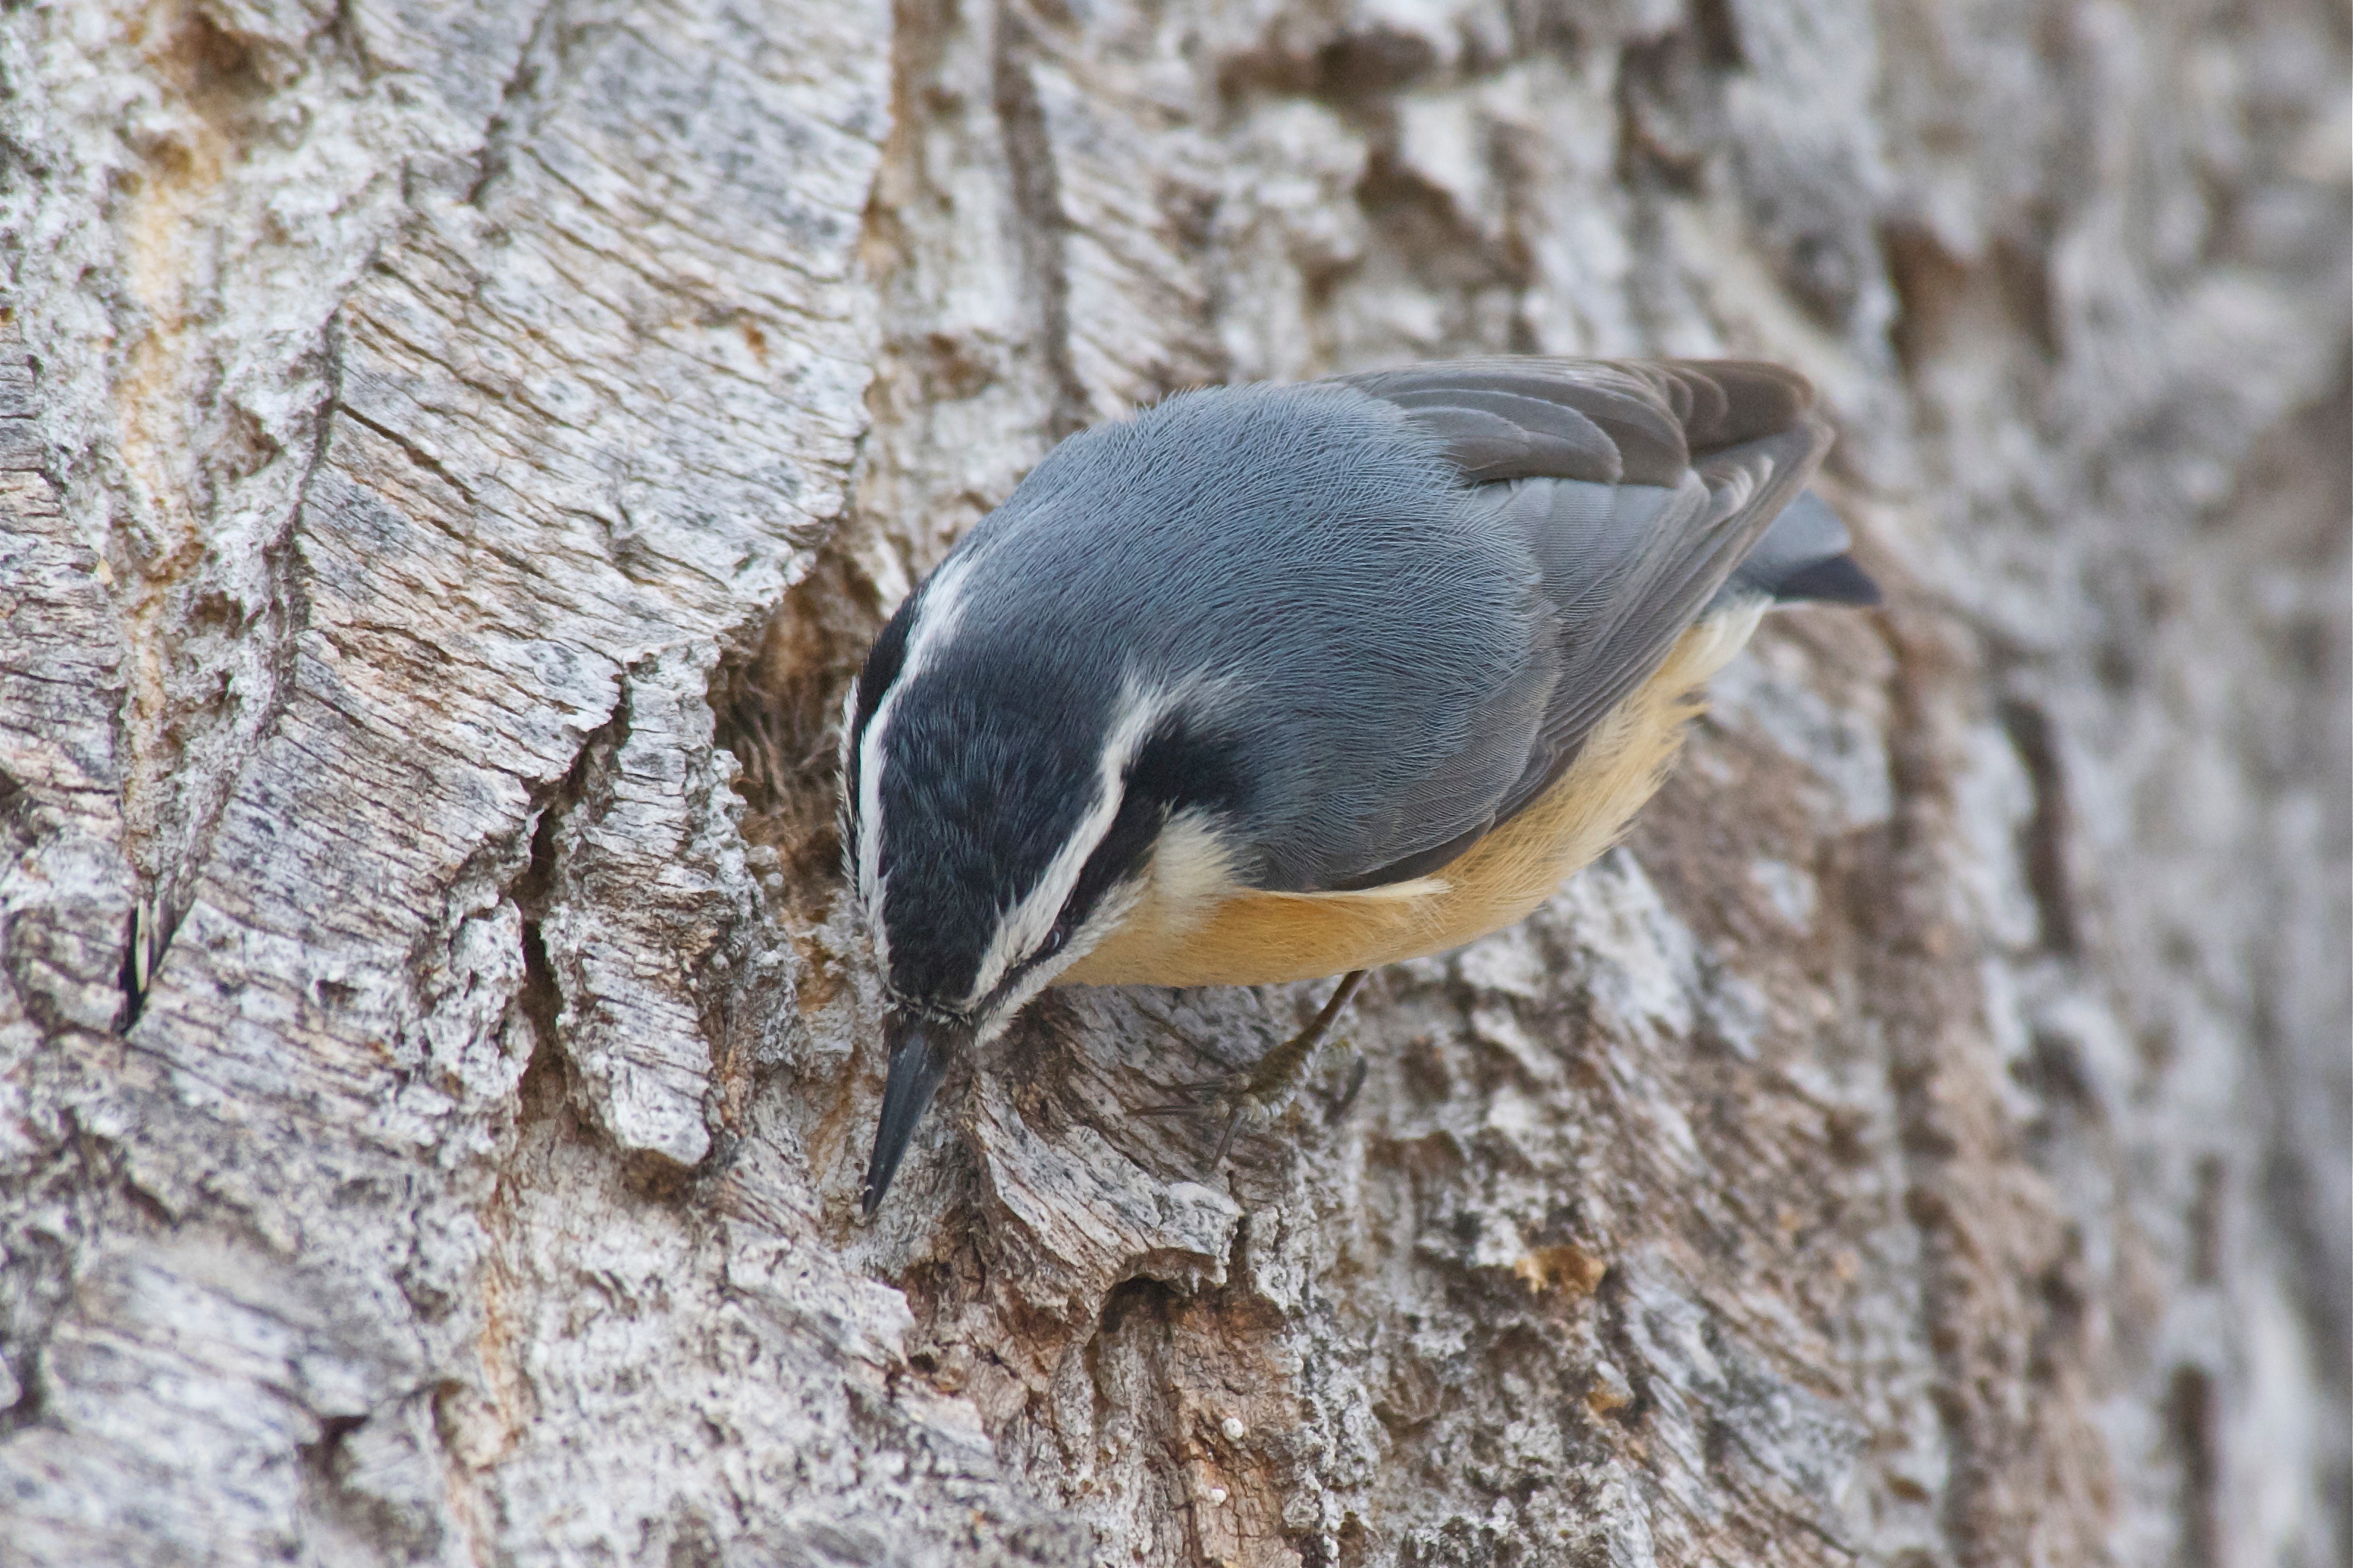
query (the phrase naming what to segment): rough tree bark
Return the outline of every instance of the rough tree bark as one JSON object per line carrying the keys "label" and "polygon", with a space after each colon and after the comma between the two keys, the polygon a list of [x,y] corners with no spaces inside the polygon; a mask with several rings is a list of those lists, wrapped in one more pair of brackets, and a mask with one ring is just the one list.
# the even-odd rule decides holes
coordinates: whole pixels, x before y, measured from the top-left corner
{"label": "rough tree bark", "polygon": [[[0,1563],[2336,1564],[2353,1548],[2348,1360],[2348,20],[2318,0],[37,0],[0,10],[6,306],[0,389]],[[1884,614],[1788,616],[1731,672],[1680,776],[1622,848],[1515,931],[1376,977],[1348,1029],[1371,1069],[1345,1118],[1319,1091],[1203,1184],[1198,1131],[1132,1114],[1294,1026],[1319,991],[1067,993],[949,1092],[874,1225],[853,1200],[880,1081],[874,979],[836,902],[828,725],[849,669],[887,605],[1060,435],[1173,387],[1477,350],[1766,354],[1815,375],[1843,432],[1829,481],[1894,596]]]}

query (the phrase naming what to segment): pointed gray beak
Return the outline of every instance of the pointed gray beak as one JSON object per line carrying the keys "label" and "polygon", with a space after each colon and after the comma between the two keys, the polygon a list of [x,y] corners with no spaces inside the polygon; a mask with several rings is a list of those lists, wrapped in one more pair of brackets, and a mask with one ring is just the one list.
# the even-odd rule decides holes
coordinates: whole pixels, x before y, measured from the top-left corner
{"label": "pointed gray beak", "polygon": [[885,1093],[865,1182],[862,1211],[871,1219],[887,1191],[926,1106],[955,1052],[970,1040],[969,1034],[952,1026],[893,1016],[885,1028],[891,1054]]}

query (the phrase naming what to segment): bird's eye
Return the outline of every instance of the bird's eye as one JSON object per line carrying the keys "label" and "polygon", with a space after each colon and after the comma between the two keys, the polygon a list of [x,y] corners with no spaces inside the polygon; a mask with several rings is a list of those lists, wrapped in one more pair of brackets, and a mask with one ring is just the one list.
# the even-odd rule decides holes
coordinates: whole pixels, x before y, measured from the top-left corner
{"label": "bird's eye", "polygon": [[1060,951],[1067,942],[1070,934],[1068,923],[1058,923],[1050,931],[1037,950],[1036,956],[1040,959],[1050,957]]}

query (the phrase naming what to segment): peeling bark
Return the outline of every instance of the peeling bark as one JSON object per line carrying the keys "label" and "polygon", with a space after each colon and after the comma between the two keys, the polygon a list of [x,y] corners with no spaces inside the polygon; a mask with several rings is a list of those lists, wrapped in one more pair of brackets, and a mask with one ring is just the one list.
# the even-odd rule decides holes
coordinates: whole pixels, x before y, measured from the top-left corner
{"label": "peeling bark", "polygon": [[[0,24],[0,1563],[865,1563],[2331,1564],[2353,1549],[2348,612],[2347,25],[2328,7],[1799,4],[968,5],[163,0],[18,9]],[[1285,1120],[1205,1181],[1201,1130],[1136,1113],[1295,1028],[1324,990],[1059,992],[943,1097],[875,1222],[855,1202],[881,1079],[876,981],[836,890],[831,726],[851,669],[891,605],[1062,434],[1176,387],[1471,352],[1757,353],[1814,375],[1842,433],[1828,479],[1893,596],[1884,613],[1784,616],[1724,677],[1683,768],[1621,847],[1514,931],[1374,976],[1343,1033],[1368,1067],[1352,1105],[1337,1051]]]}

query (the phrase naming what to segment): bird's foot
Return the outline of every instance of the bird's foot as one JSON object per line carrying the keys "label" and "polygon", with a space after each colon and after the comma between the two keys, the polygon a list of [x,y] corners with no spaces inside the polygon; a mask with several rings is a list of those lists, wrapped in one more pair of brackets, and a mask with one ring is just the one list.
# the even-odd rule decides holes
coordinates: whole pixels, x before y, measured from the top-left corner
{"label": "bird's foot", "polygon": [[[1226,1113],[1220,1137],[1202,1173],[1204,1181],[1214,1175],[1222,1163],[1243,1121],[1269,1121],[1284,1107],[1296,1089],[1306,1065],[1367,973],[1360,970],[1347,973],[1313,1022],[1293,1037],[1264,1054],[1250,1067],[1206,1081],[1178,1086],[1188,1098],[1177,1103],[1144,1108],[1143,1115],[1188,1115],[1222,1110]],[[1360,1061],[1357,1080],[1363,1077]]]}

